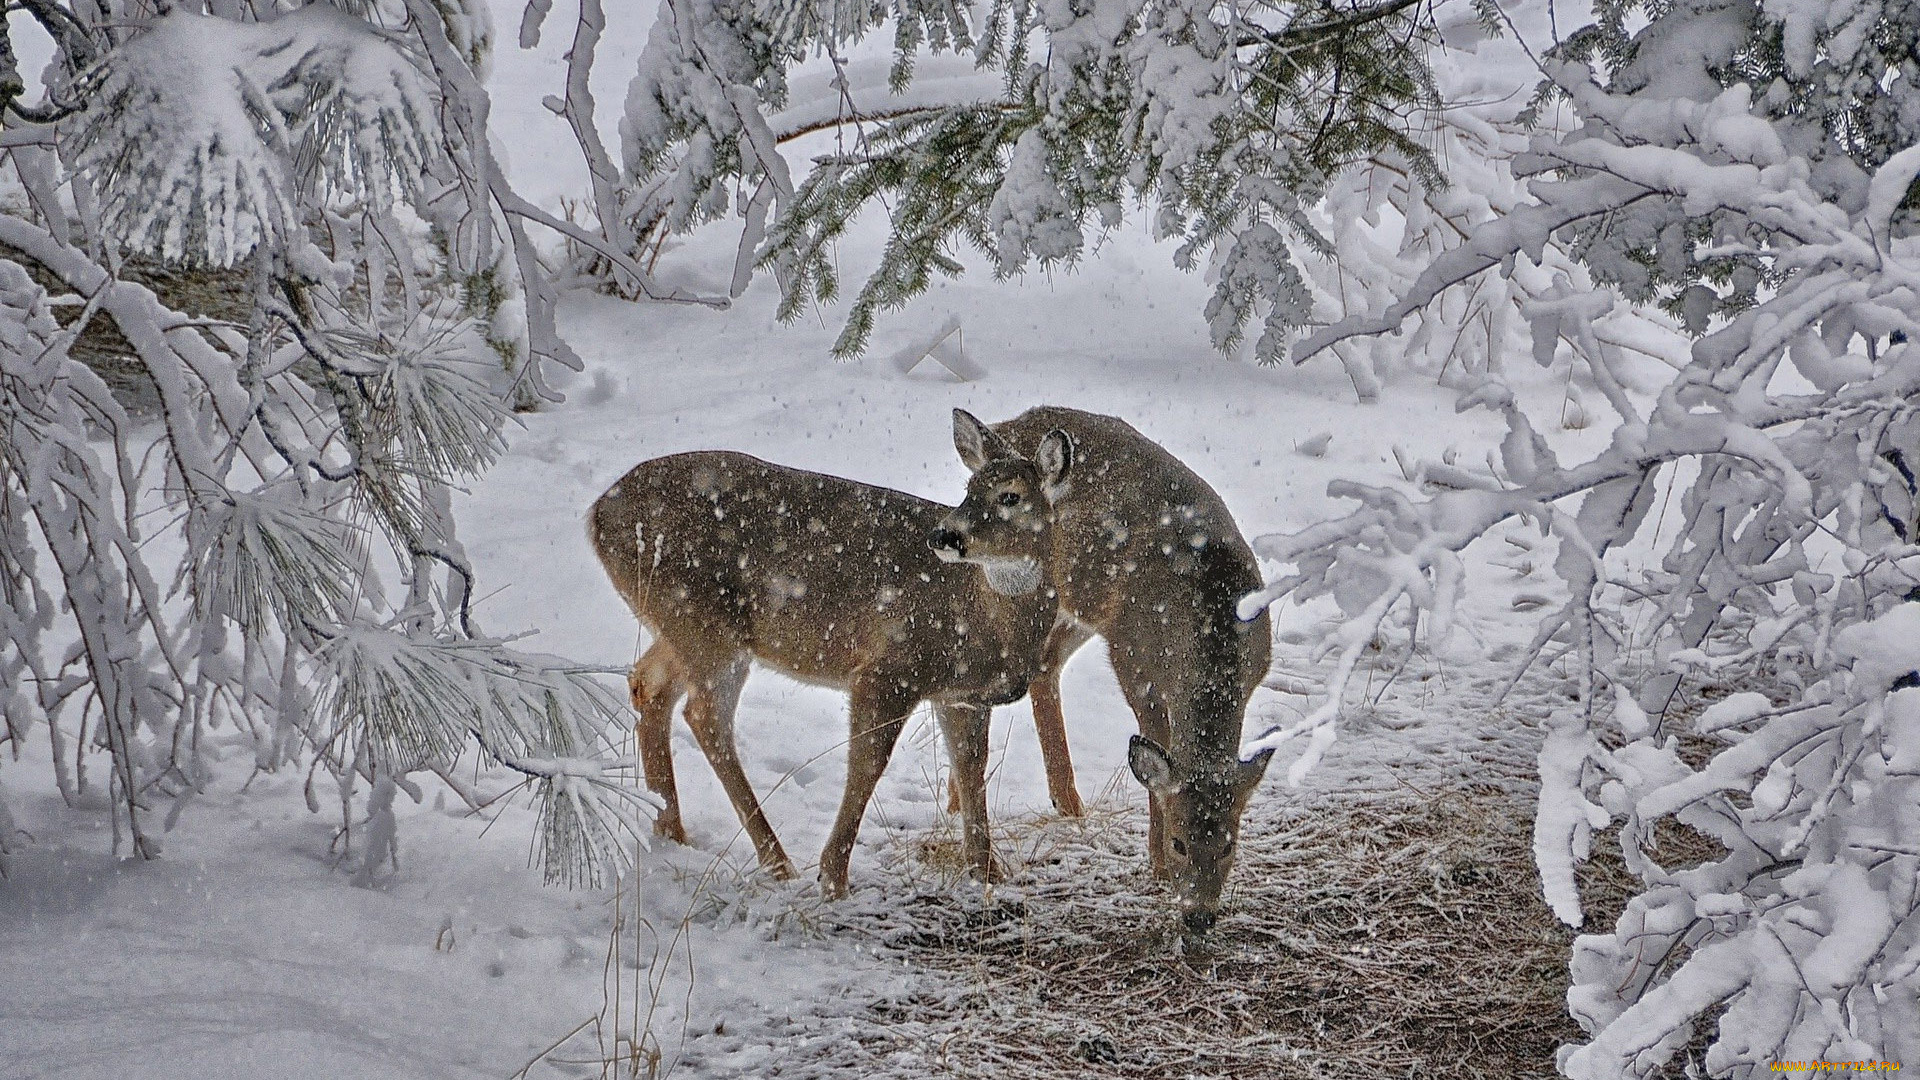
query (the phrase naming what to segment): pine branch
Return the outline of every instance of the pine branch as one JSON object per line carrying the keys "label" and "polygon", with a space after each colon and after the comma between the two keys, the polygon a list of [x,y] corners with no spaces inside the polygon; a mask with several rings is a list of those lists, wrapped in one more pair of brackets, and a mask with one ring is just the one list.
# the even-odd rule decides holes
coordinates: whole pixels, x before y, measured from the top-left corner
{"label": "pine branch", "polygon": [[1349,32],[1393,16],[1428,0],[1388,0],[1388,2],[1357,8],[1327,20],[1300,25],[1301,20],[1295,18],[1284,30],[1266,31],[1242,25],[1234,45],[1239,48],[1267,45],[1283,50],[1315,44],[1330,38],[1345,36]]}

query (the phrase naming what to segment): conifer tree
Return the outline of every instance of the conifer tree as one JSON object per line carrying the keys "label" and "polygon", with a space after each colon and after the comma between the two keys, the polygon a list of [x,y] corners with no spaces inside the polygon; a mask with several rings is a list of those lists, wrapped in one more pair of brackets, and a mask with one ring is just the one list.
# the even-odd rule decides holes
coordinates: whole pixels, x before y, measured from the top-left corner
{"label": "conifer tree", "polygon": [[[1296,772],[1325,751],[1343,692],[1369,642],[1394,623],[1445,635],[1465,580],[1460,552],[1504,522],[1523,519],[1559,539],[1553,567],[1568,595],[1537,627],[1528,663],[1552,653],[1572,661],[1578,700],[1547,720],[1534,848],[1548,902],[1573,927],[1588,916],[1574,882],[1597,831],[1613,826],[1640,889],[1616,920],[1575,940],[1568,1005],[1589,1039],[1562,1049],[1559,1070],[1576,1078],[1642,1077],[1679,1065],[1712,1076],[1763,1076],[1774,1062],[1899,1061],[1920,1052],[1920,817],[1920,349],[1920,216],[1920,91],[1913,4],[1742,0],[1598,3],[1595,24],[1538,50],[1544,102],[1566,107],[1575,123],[1538,130],[1514,171],[1532,177],[1523,198],[1471,226],[1384,305],[1311,334],[1302,352],[1444,319],[1487,274],[1523,279],[1566,257],[1581,264],[1521,307],[1539,363],[1570,356],[1581,381],[1616,414],[1613,439],[1601,452],[1564,462],[1493,365],[1460,384],[1459,408],[1500,411],[1509,431],[1482,471],[1446,461],[1419,464],[1416,492],[1341,483],[1333,493],[1360,504],[1349,516],[1254,544],[1286,572],[1242,611],[1285,597],[1333,596],[1343,613],[1325,648],[1337,658],[1324,705],[1245,749],[1310,739]],[[1689,357],[1654,395],[1636,389],[1634,358],[1604,323],[1629,304],[1665,309],[1693,339]],[[1709,680],[1737,691],[1700,710],[1682,708],[1686,689]],[[1660,840],[1690,829],[1709,854],[1678,861]]]}
{"label": "conifer tree", "polygon": [[[632,236],[684,229],[729,211],[732,186],[748,188],[736,294],[755,264],[777,275],[785,319],[842,292],[831,250],[857,212],[885,205],[890,233],[879,263],[854,294],[834,352],[845,357],[862,351],[880,311],[901,307],[939,275],[959,275],[963,246],[985,257],[999,276],[1077,261],[1092,231],[1117,227],[1129,212],[1147,214],[1183,269],[1207,268],[1216,285],[1205,312],[1216,346],[1230,350],[1257,321],[1255,356],[1275,362],[1312,310],[1297,251],[1330,249],[1305,214],[1344,167],[1373,156],[1388,156],[1440,187],[1430,156],[1408,132],[1404,113],[1435,101],[1426,58],[1429,22],[1418,0],[1222,3],[1215,0],[1092,0],[1046,4],[1001,0],[976,8],[929,0],[885,6],[827,2],[770,5],[664,0],[621,124],[635,209]],[[786,75],[815,50],[837,63],[846,45],[888,27],[894,36],[890,93],[857,93],[840,72],[837,102],[790,102]],[[781,143],[835,122],[859,127],[851,146],[818,158],[797,181]],[[982,75],[961,92],[915,86],[916,60],[944,53],[968,54]]]}
{"label": "conifer tree", "polygon": [[[509,407],[545,396],[542,366],[571,359],[553,332],[550,289],[526,245],[523,209],[486,152],[487,100],[475,72],[491,42],[484,6],[415,0],[293,6],[226,0],[156,14],[141,1],[35,2],[25,9],[57,51],[44,101],[29,100],[10,42],[23,23],[0,26],[0,144],[22,197],[0,216],[0,692],[8,741],[49,738],[63,795],[81,797],[91,748],[107,749],[117,846],[141,857],[159,853],[158,814],[169,824],[210,781],[213,744],[239,737],[263,771],[313,759],[329,774],[365,876],[397,853],[393,800],[425,769],[447,774],[466,746],[525,776],[538,792],[549,875],[590,880],[615,867],[647,807],[602,743],[624,708],[590,673],[486,635],[472,618],[473,574],[451,512],[450,484],[483,471],[501,452]],[[163,283],[199,282],[199,299]]]}

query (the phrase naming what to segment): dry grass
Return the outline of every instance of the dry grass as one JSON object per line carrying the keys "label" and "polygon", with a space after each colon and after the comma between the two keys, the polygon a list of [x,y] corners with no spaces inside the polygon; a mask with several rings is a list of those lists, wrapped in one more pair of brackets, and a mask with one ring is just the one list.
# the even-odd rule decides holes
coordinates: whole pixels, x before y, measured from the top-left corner
{"label": "dry grass", "polygon": [[[954,822],[863,849],[852,900],[825,905],[805,887],[773,890],[742,877],[708,919],[751,908],[762,930],[849,941],[919,976],[809,1012],[709,1036],[656,1064],[658,1077],[681,1075],[880,1080],[911,1077],[1074,1078],[1354,1078],[1447,1076],[1552,1077],[1556,1048],[1586,1039],[1565,1011],[1573,931],[1558,922],[1543,903],[1530,847],[1536,788],[1533,740],[1517,725],[1462,741],[1409,740],[1407,754],[1379,757],[1353,778],[1376,787],[1332,794],[1269,790],[1251,806],[1222,921],[1199,946],[1180,934],[1166,891],[1145,872],[1143,809],[1126,800],[1131,784],[1103,794],[1082,819],[1035,818],[998,823],[996,845],[1008,880],[986,891],[965,881]],[[1577,874],[1589,930],[1609,932],[1638,885],[1623,866],[1616,830],[1605,830]],[[1661,822],[1650,854],[1669,869],[1695,865],[1720,851],[1716,843],[1673,822]],[[1685,1076],[1711,1036],[1711,1019],[1657,1078]],[[657,1075],[609,1062],[602,1076]]]}
{"label": "dry grass", "polygon": [[[1012,827],[999,845],[1014,877],[1008,887],[983,895],[921,879],[947,860],[924,839],[887,870],[886,902],[839,918],[840,932],[867,935],[914,964],[953,977],[965,989],[947,999],[898,1003],[874,1015],[872,1029],[854,1033],[878,1074],[909,1057],[930,1075],[1052,1078],[1161,1076],[1241,1078],[1429,1076],[1461,1070],[1501,1077],[1552,1076],[1554,1048],[1582,1036],[1564,1012],[1570,932],[1543,905],[1531,859],[1531,796],[1485,785],[1437,791],[1255,803],[1226,913],[1201,948],[1175,931],[1166,895],[1144,873],[1142,813],[1105,809],[1080,822],[1038,821]],[[1617,913],[1630,885],[1616,857],[1591,863],[1583,884],[1594,909]]]}

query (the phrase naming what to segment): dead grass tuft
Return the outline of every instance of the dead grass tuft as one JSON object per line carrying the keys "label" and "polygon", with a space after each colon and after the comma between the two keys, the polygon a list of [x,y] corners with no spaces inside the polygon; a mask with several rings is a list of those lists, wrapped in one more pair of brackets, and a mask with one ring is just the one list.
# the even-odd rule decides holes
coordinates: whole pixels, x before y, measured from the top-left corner
{"label": "dead grass tuft", "polygon": [[[936,881],[890,882],[868,892],[887,900],[829,919],[843,932],[866,936],[917,966],[952,975],[965,988],[942,1003],[923,1001],[890,1038],[884,1014],[861,1040],[880,1061],[908,1056],[935,1075],[1057,1078],[1164,1076],[1238,1078],[1427,1076],[1459,1070],[1502,1077],[1552,1076],[1555,1047],[1582,1038],[1564,1008],[1570,932],[1543,904],[1531,860],[1530,797],[1490,785],[1385,795],[1269,799],[1251,809],[1227,910],[1202,947],[1178,934],[1165,893],[1144,872],[1142,811],[1107,806],[1080,822],[1037,820],[1012,826],[1000,843],[1013,880],[996,891],[953,890]],[[1616,858],[1599,860],[1585,883],[1598,901],[1624,902],[1629,882]],[[915,855],[939,844],[920,838],[885,872],[888,877],[929,873]]]}

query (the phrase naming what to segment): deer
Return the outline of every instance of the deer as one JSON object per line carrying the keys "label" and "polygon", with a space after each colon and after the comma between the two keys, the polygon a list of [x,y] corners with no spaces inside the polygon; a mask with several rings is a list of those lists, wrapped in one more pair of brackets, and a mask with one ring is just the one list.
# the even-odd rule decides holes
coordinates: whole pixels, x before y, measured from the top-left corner
{"label": "deer", "polygon": [[[1105,640],[1111,666],[1140,730],[1129,742],[1129,769],[1149,794],[1149,869],[1172,886],[1187,931],[1204,934],[1217,920],[1222,891],[1235,857],[1241,818],[1273,755],[1271,748],[1244,762],[1238,753],[1247,702],[1271,664],[1271,625],[1264,610],[1251,621],[1238,618],[1237,601],[1263,584],[1255,557],[1217,492],[1173,455],[1119,418],[1044,405],[990,427],[961,409],[953,415],[962,458],[1043,452],[1045,442],[1065,435],[1077,462],[1072,478],[1054,497],[1049,570],[1059,603],[1057,622],[1045,642],[1036,677],[1027,687],[1053,804],[1064,817],[1081,814],[1061,709],[1060,676],[1067,659],[1096,634]],[[1017,555],[950,515],[951,544],[982,559]]]}
{"label": "deer", "polygon": [[763,868],[777,879],[793,877],[793,864],[767,820],[742,766],[734,735],[734,715],[751,662],[848,693],[849,728],[847,786],[819,862],[819,882],[829,900],[847,896],[850,857],[865,810],[910,713],[930,701],[950,756],[952,788],[959,796],[964,856],[974,875],[990,880],[997,872],[987,823],[986,774],[990,709],[1020,699],[1038,673],[1038,659],[1058,614],[1045,565],[1051,556],[1052,494],[1063,489],[1072,466],[1071,442],[1062,435],[1039,440],[1032,459],[1008,451],[974,470],[962,508],[995,543],[993,556],[964,559],[936,544],[949,508],[902,492],[770,463],[742,453],[703,450],[653,459],[637,465],[595,501],[588,515],[589,539],[615,589],[654,637],[628,677],[645,782],[661,801],[654,832],[677,843],[687,843],[671,753],[671,715],[683,697],[685,721],[726,792]]}

